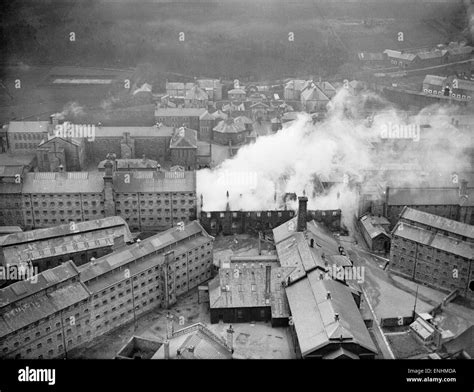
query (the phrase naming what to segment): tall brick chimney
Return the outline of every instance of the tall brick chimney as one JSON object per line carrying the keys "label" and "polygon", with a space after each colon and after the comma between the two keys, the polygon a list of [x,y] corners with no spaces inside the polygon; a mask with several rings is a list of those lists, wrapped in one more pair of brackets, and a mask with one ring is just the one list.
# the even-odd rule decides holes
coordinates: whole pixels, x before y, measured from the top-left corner
{"label": "tall brick chimney", "polygon": [[307,207],[307,203],[308,199],[306,196],[301,196],[303,197],[298,197],[299,205],[298,209],[297,224],[297,230],[298,232],[302,232],[306,230]]}

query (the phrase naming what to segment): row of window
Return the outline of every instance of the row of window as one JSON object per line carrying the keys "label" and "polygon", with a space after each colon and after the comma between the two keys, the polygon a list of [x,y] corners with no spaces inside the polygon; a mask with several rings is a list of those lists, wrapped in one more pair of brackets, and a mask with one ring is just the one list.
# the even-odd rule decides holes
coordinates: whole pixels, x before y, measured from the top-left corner
{"label": "row of window", "polygon": [[[64,202],[61,201],[57,202],[57,206],[56,202],[52,201],[53,202],[49,202],[49,206],[52,207],[57,207],[55,206],[61,207],[64,206]],[[93,206],[100,205],[98,204],[103,205],[104,203],[103,201],[99,202],[95,201],[92,201],[91,204]],[[34,207],[38,207],[40,203],[36,201],[32,203]],[[89,201],[83,201],[82,204],[83,206],[87,206],[89,205]],[[41,205],[42,207],[46,207],[48,206],[48,202],[42,202]],[[67,203],[66,201],[66,206],[72,206],[72,202],[68,201]],[[80,206],[81,204],[79,201],[75,201],[75,206]],[[30,207],[30,203],[29,202],[25,202],[25,207]]]}
{"label": "row of window", "polygon": [[[439,91],[435,89],[430,89],[424,88],[423,92],[435,95],[444,96],[444,91],[440,90]],[[471,100],[471,96],[463,94],[450,93],[450,96],[454,98],[467,100]]]}
{"label": "row of window", "polygon": [[[191,205],[195,204],[194,203],[194,199],[190,199],[188,200],[184,199],[180,199],[180,202],[183,206],[187,203]],[[122,203],[126,206],[130,205],[137,206],[138,202],[135,200],[131,201],[127,200]],[[161,205],[161,200],[149,200],[148,203],[149,206],[157,205]],[[169,205],[171,200],[167,199],[163,201],[165,205]],[[140,203],[141,207],[146,205],[146,201],[141,200]],[[174,199],[172,204],[176,205],[178,204],[178,200]],[[116,206],[121,205],[121,201],[118,201],[114,204],[118,205]]]}
{"label": "row of window", "polygon": [[[140,193],[140,196],[156,198],[162,197],[163,198],[169,198],[170,194],[168,193],[146,193],[144,194]],[[188,197],[192,198],[196,197],[194,193],[172,193],[171,196],[174,198],[180,197],[184,198]],[[137,193],[130,193],[132,194],[126,193],[118,193],[116,194],[118,198],[123,197],[137,197]]]}
{"label": "row of window", "polygon": [[39,145],[36,143],[14,143],[14,149],[27,149],[31,150],[36,148]]}

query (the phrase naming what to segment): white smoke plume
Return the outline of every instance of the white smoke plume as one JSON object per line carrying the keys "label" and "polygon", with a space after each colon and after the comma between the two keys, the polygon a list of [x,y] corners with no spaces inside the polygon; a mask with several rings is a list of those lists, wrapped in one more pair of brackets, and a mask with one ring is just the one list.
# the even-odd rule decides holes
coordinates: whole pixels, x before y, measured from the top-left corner
{"label": "white smoke plume", "polygon": [[76,102],[69,102],[64,106],[62,111],[58,113],[56,113],[53,115],[59,119],[57,120],[63,120],[66,118],[73,118],[79,116],[84,115],[84,108]]}
{"label": "white smoke plume", "polygon": [[[471,139],[462,135],[450,122],[450,112],[433,106],[431,116],[424,116],[425,110],[412,118],[392,108],[385,109],[374,115],[370,124],[358,108],[361,101],[367,100],[367,94],[354,96],[342,89],[331,102],[326,120],[313,124],[309,115],[302,112],[295,121],[275,134],[259,137],[255,143],[241,148],[235,157],[226,160],[215,169],[204,169],[197,172],[198,195],[203,197],[203,211],[214,211],[225,210],[228,202],[230,210],[241,210],[248,211],[281,209],[285,193],[307,194],[309,209],[341,209],[346,220],[355,214],[357,207],[358,191],[354,185],[355,181],[398,181],[408,185],[419,183],[418,173],[383,168],[389,164],[399,166],[412,163],[417,167],[431,166],[434,171],[449,173],[462,167],[468,157],[466,149],[471,143]],[[432,118],[431,128],[421,130],[420,140],[404,140],[396,146],[392,141],[381,140],[382,128],[388,123],[404,125],[429,123]],[[317,180],[335,183],[331,188],[322,191]],[[296,208],[295,201],[289,208]],[[374,99],[373,92],[368,94]]]}

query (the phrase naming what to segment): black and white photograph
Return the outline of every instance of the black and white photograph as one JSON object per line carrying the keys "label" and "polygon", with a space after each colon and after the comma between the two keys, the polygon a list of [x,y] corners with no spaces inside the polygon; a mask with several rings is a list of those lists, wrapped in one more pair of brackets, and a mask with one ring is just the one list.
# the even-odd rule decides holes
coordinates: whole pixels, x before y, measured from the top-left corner
{"label": "black and white photograph", "polygon": [[[37,388],[70,390],[79,370],[118,377],[127,369],[145,372],[152,379],[173,372],[186,383],[185,360],[195,359],[209,388],[213,373],[242,366],[256,372],[268,366],[274,378],[291,368],[292,378],[300,371],[319,377],[347,369],[366,369],[384,379],[383,384],[369,378],[362,384],[418,390],[474,391],[474,323],[474,0],[3,0],[0,11],[0,392]],[[334,359],[369,360],[338,362]]]}

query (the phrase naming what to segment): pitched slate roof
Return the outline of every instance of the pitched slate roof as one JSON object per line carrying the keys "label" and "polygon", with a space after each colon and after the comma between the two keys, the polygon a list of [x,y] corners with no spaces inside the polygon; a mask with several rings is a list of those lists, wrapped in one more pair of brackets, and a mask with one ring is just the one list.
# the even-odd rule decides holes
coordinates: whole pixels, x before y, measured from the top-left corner
{"label": "pitched slate roof", "polygon": [[400,219],[404,219],[415,223],[418,223],[432,227],[436,229],[466,237],[474,241],[474,226],[432,214],[428,213],[408,207],[405,207],[400,215]]}
{"label": "pitched slate roof", "polygon": [[170,148],[188,148],[197,149],[197,131],[186,127],[182,127],[178,129],[177,128],[170,142]]}
{"label": "pitched slate roof", "polygon": [[306,101],[310,100],[325,101],[329,101],[329,97],[318,87],[316,85],[304,90],[301,94],[301,99]]}
{"label": "pitched slate roof", "polygon": [[299,90],[301,91],[306,86],[307,82],[306,80],[293,79],[293,80],[288,81],[285,86],[285,89]]}
{"label": "pitched slate roof", "polygon": [[245,126],[243,122],[235,122],[230,119],[228,120],[223,120],[218,123],[213,129],[213,131],[221,133],[237,133],[244,132],[246,131]]}
{"label": "pitched slate roof", "polygon": [[59,288],[38,298],[34,298],[28,302],[22,302],[15,306],[11,310],[5,311],[0,311],[0,338],[8,334],[18,330],[44,318],[52,315],[68,307],[88,298],[89,294],[86,288],[79,282],[75,282]]}
{"label": "pitched slate roof", "polygon": [[378,224],[373,220],[371,216],[367,215],[366,215],[362,217],[361,216],[360,221],[364,229],[370,237],[370,238],[374,239],[380,235],[384,235],[389,238],[389,236],[386,232],[383,227]]}
{"label": "pitched slate roof", "polygon": [[[162,171],[158,172],[148,171],[135,171],[131,172],[115,172],[113,175],[114,192],[131,193],[135,193],[139,192],[143,193],[166,192],[195,192],[196,185],[194,172],[174,172]],[[124,181],[126,177],[128,181]]]}
{"label": "pitched slate roof", "polygon": [[[376,355],[377,351],[350,291],[340,282],[333,280],[319,279],[319,275],[315,270],[303,279],[287,287],[286,292],[298,341],[303,357],[332,343],[349,344],[357,344]],[[328,291],[331,295],[328,300]]]}
{"label": "pitched slate roof", "polygon": [[79,274],[78,269],[72,261],[67,261],[67,262],[41,273],[37,277],[37,281],[29,280],[24,280],[16,282],[4,288],[0,289],[0,309],[15,302],[24,299],[59,283],[66,281]]}
{"label": "pitched slate roof", "polygon": [[207,93],[202,89],[196,85],[191,89],[187,91],[185,95],[185,99],[190,100],[208,100],[209,98]]}
{"label": "pitched slate roof", "polygon": [[392,232],[392,237],[400,237],[424,245],[459,256],[463,257],[469,260],[474,260],[474,243],[471,243],[452,238],[447,236],[414,226],[404,222],[398,222],[393,231]]}
{"label": "pitched slate roof", "polygon": [[116,226],[124,226],[128,227],[124,219],[118,216],[114,216],[90,221],[79,222],[75,223],[75,229],[72,233],[70,230],[70,224],[65,224],[49,228],[39,229],[22,232],[13,233],[3,237],[0,243],[0,246],[4,247],[23,243],[39,241],[51,238],[62,237],[69,234],[74,235],[85,232],[103,229]]}
{"label": "pitched slate roof", "polygon": [[204,108],[157,108],[155,111],[155,117],[199,117],[204,114],[207,110]]}
{"label": "pitched slate roof", "polygon": [[440,58],[444,56],[447,52],[446,50],[434,50],[436,51],[425,52],[421,52],[417,53],[418,57],[421,59],[427,59]]}
{"label": "pitched slate roof", "polygon": [[423,81],[423,84],[427,84],[439,86],[445,86],[447,78],[442,76],[434,75],[426,75]]}
{"label": "pitched slate roof", "polygon": [[4,165],[0,166],[0,177],[17,177],[15,176],[19,174],[21,175],[23,173],[24,167],[23,165]]}
{"label": "pitched slate roof", "polygon": [[218,276],[209,283],[210,308],[236,308],[259,307],[272,307],[272,313],[276,318],[288,317],[289,314],[288,309],[284,296],[284,288],[281,284],[292,270],[292,268],[278,267],[271,267],[270,279],[268,291],[266,293],[266,267],[248,267],[248,263],[246,267],[240,264],[232,264],[230,268],[220,268]]}
{"label": "pitched slate roof", "polygon": [[455,55],[464,54],[468,54],[472,53],[473,49],[473,47],[469,46],[460,46],[458,47],[448,47],[447,50],[450,54]]}
{"label": "pitched slate roof", "polygon": [[56,257],[65,254],[70,254],[75,252],[86,251],[114,245],[114,239],[123,236],[124,242],[129,242],[133,239],[126,222],[120,217],[109,217],[92,221],[80,222],[75,223],[73,232],[70,225],[66,224],[50,228],[41,229],[18,233],[8,235],[0,239],[1,250],[4,264],[13,265],[23,262],[33,261],[50,257]]}
{"label": "pitched slate roof", "polygon": [[[458,188],[400,188],[390,187],[388,191],[387,205],[392,205],[407,206],[426,205],[460,205],[461,201]],[[467,201],[462,205],[473,205],[474,201],[474,188],[466,188],[469,195]]]}
{"label": "pitched slate roof", "polygon": [[94,172],[39,172],[35,173],[27,173],[24,178],[23,184],[22,193],[40,194],[73,193],[98,193],[102,192],[104,187],[102,173]]}
{"label": "pitched slate roof", "polygon": [[210,237],[200,224],[196,220],[184,226],[184,230],[179,230],[175,227],[169,229],[147,238],[136,244],[131,245],[102,257],[97,259],[92,264],[90,262],[79,267],[82,282],[86,282],[129,263],[141,257],[152,256],[157,250],[165,248],[200,233],[203,237],[210,238]]}
{"label": "pitched slate roof", "polygon": [[383,52],[389,57],[395,58],[397,59],[409,61],[413,61],[417,56],[416,54],[408,53],[403,53],[399,51],[387,49]]}
{"label": "pitched slate roof", "polygon": [[22,133],[26,132],[31,133],[47,133],[51,124],[47,121],[11,121],[8,126],[8,133]]}
{"label": "pitched slate roof", "polygon": [[244,89],[240,88],[235,88],[230,90],[229,89],[228,94],[243,94],[245,95],[246,93]]}
{"label": "pitched slate roof", "polygon": [[174,127],[160,126],[161,127],[153,126],[144,127],[130,126],[132,127],[124,126],[117,127],[99,126],[95,126],[95,138],[103,138],[118,137],[122,138],[125,133],[130,133],[130,137],[171,137],[173,133]]}

